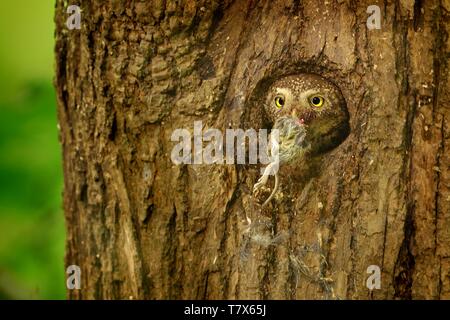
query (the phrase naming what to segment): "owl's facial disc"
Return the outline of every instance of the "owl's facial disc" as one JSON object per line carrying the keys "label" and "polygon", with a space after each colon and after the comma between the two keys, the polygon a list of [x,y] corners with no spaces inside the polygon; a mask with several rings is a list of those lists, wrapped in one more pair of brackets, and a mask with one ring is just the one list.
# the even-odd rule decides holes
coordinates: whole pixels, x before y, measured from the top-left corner
{"label": "owl's facial disc", "polygon": [[305,140],[311,147],[310,154],[320,154],[332,149],[342,142],[348,135],[350,131],[349,120],[349,115],[343,95],[339,88],[330,81],[316,74],[298,74],[283,77],[274,81],[268,89],[264,106],[266,119],[275,127],[288,123],[297,127],[293,129],[304,130],[307,134]]}

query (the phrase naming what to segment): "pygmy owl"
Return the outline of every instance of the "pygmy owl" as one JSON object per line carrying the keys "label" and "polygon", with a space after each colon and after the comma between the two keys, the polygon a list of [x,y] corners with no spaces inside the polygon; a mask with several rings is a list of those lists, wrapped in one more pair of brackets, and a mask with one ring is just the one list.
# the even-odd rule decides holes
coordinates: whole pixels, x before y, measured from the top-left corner
{"label": "pygmy owl", "polygon": [[270,161],[263,174],[254,187],[255,192],[267,183],[269,175],[275,175],[275,185],[269,198],[264,202],[263,207],[271,200],[278,188],[278,167],[298,161],[306,161],[330,150],[342,143],[349,133],[349,116],[344,98],[338,87],[326,79],[315,74],[298,74],[284,77],[274,82],[269,88],[264,106],[267,119],[273,124],[272,129],[278,129],[278,140],[275,134],[271,133],[267,151]]}

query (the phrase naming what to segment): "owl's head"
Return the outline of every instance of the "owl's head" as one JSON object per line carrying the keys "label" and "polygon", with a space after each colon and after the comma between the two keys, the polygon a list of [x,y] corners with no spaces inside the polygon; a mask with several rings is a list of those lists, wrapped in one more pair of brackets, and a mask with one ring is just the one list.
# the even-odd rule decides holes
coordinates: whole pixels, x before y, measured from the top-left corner
{"label": "owl's head", "polygon": [[300,126],[305,126],[307,133],[306,138],[311,147],[311,153],[318,153],[325,152],[340,144],[349,135],[349,116],[344,98],[338,87],[331,82],[324,78],[315,74],[299,74],[284,77],[275,81],[270,87],[268,91],[265,103],[265,109],[268,120],[275,124],[278,119],[287,117],[291,118]]}

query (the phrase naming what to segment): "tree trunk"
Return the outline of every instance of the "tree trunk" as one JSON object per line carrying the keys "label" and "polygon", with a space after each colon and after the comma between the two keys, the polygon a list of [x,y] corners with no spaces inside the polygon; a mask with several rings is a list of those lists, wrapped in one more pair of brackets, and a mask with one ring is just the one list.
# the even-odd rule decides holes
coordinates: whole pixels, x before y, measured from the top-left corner
{"label": "tree trunk", "polygon": [[[81,269],[81,290],[68,290],[69,298],[84,299],[450,299],[450,100],[449,57],[450,5],[449,1],[385,1],[381,6],[381,29],[367,29],[368,7],[374,1],[206,1],[113,1],[81,1],[81,29],[67,30],[67,1],[56,1],[56,83],[65,180],[64,205],[67,227],[66,265],[78,265]],[[204,128],[265,128],[261,99],[268,83],[286,74],[317,73],[338,85],[345,98],[350,117],[350,135],[341,145],[324,155],[311,178],[282,177],[281,190],[267,208],[260,208],[261,200],[250,191],[260,174],[260,165],[204,164],[173,164],[171,133],[180,127],[193,131],[194,121],[202,121]],[[371,264],[381,268],[381,288],[369,290],[366,284]]]}

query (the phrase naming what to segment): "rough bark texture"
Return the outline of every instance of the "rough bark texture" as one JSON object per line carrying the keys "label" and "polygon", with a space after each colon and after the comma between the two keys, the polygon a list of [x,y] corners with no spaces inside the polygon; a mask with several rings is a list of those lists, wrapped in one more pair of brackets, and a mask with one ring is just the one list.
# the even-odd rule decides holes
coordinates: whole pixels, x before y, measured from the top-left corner
{"label": "rough bark texture", "polygon": [[[66,1],[56,1],[56,80],[65,177],[64,203],[67,225],[67,264],[81,266],[81,290],[69,290],[69,298],[94,299],[98,298],[253,299],[423,299],[450,299],[450,85],[448,59],[450,55],[450,1],[285,1],[134,1],[130,0],[78,1],[82,11],[82,30],[66,30]],[[260,100],[268,83],[281,76],[301,72],[316,72],[337,84],[343,92],[351,118],[351,135],[338,147],[325,155],[309,179],[283,179],[282,191],[267,209],[262,210],[250,190],[260,174],[258,165],[174,165],[171,160],[171,133],[177,128],[193,129],[194,120],[201,120],[206,128],[259,128],[265,126]],[[370,291],[366,286],[368,265],[379,265],[382,271],[381,289]],[[367,30],[368,5],[379,4],[382,16],[381,30]]]}

